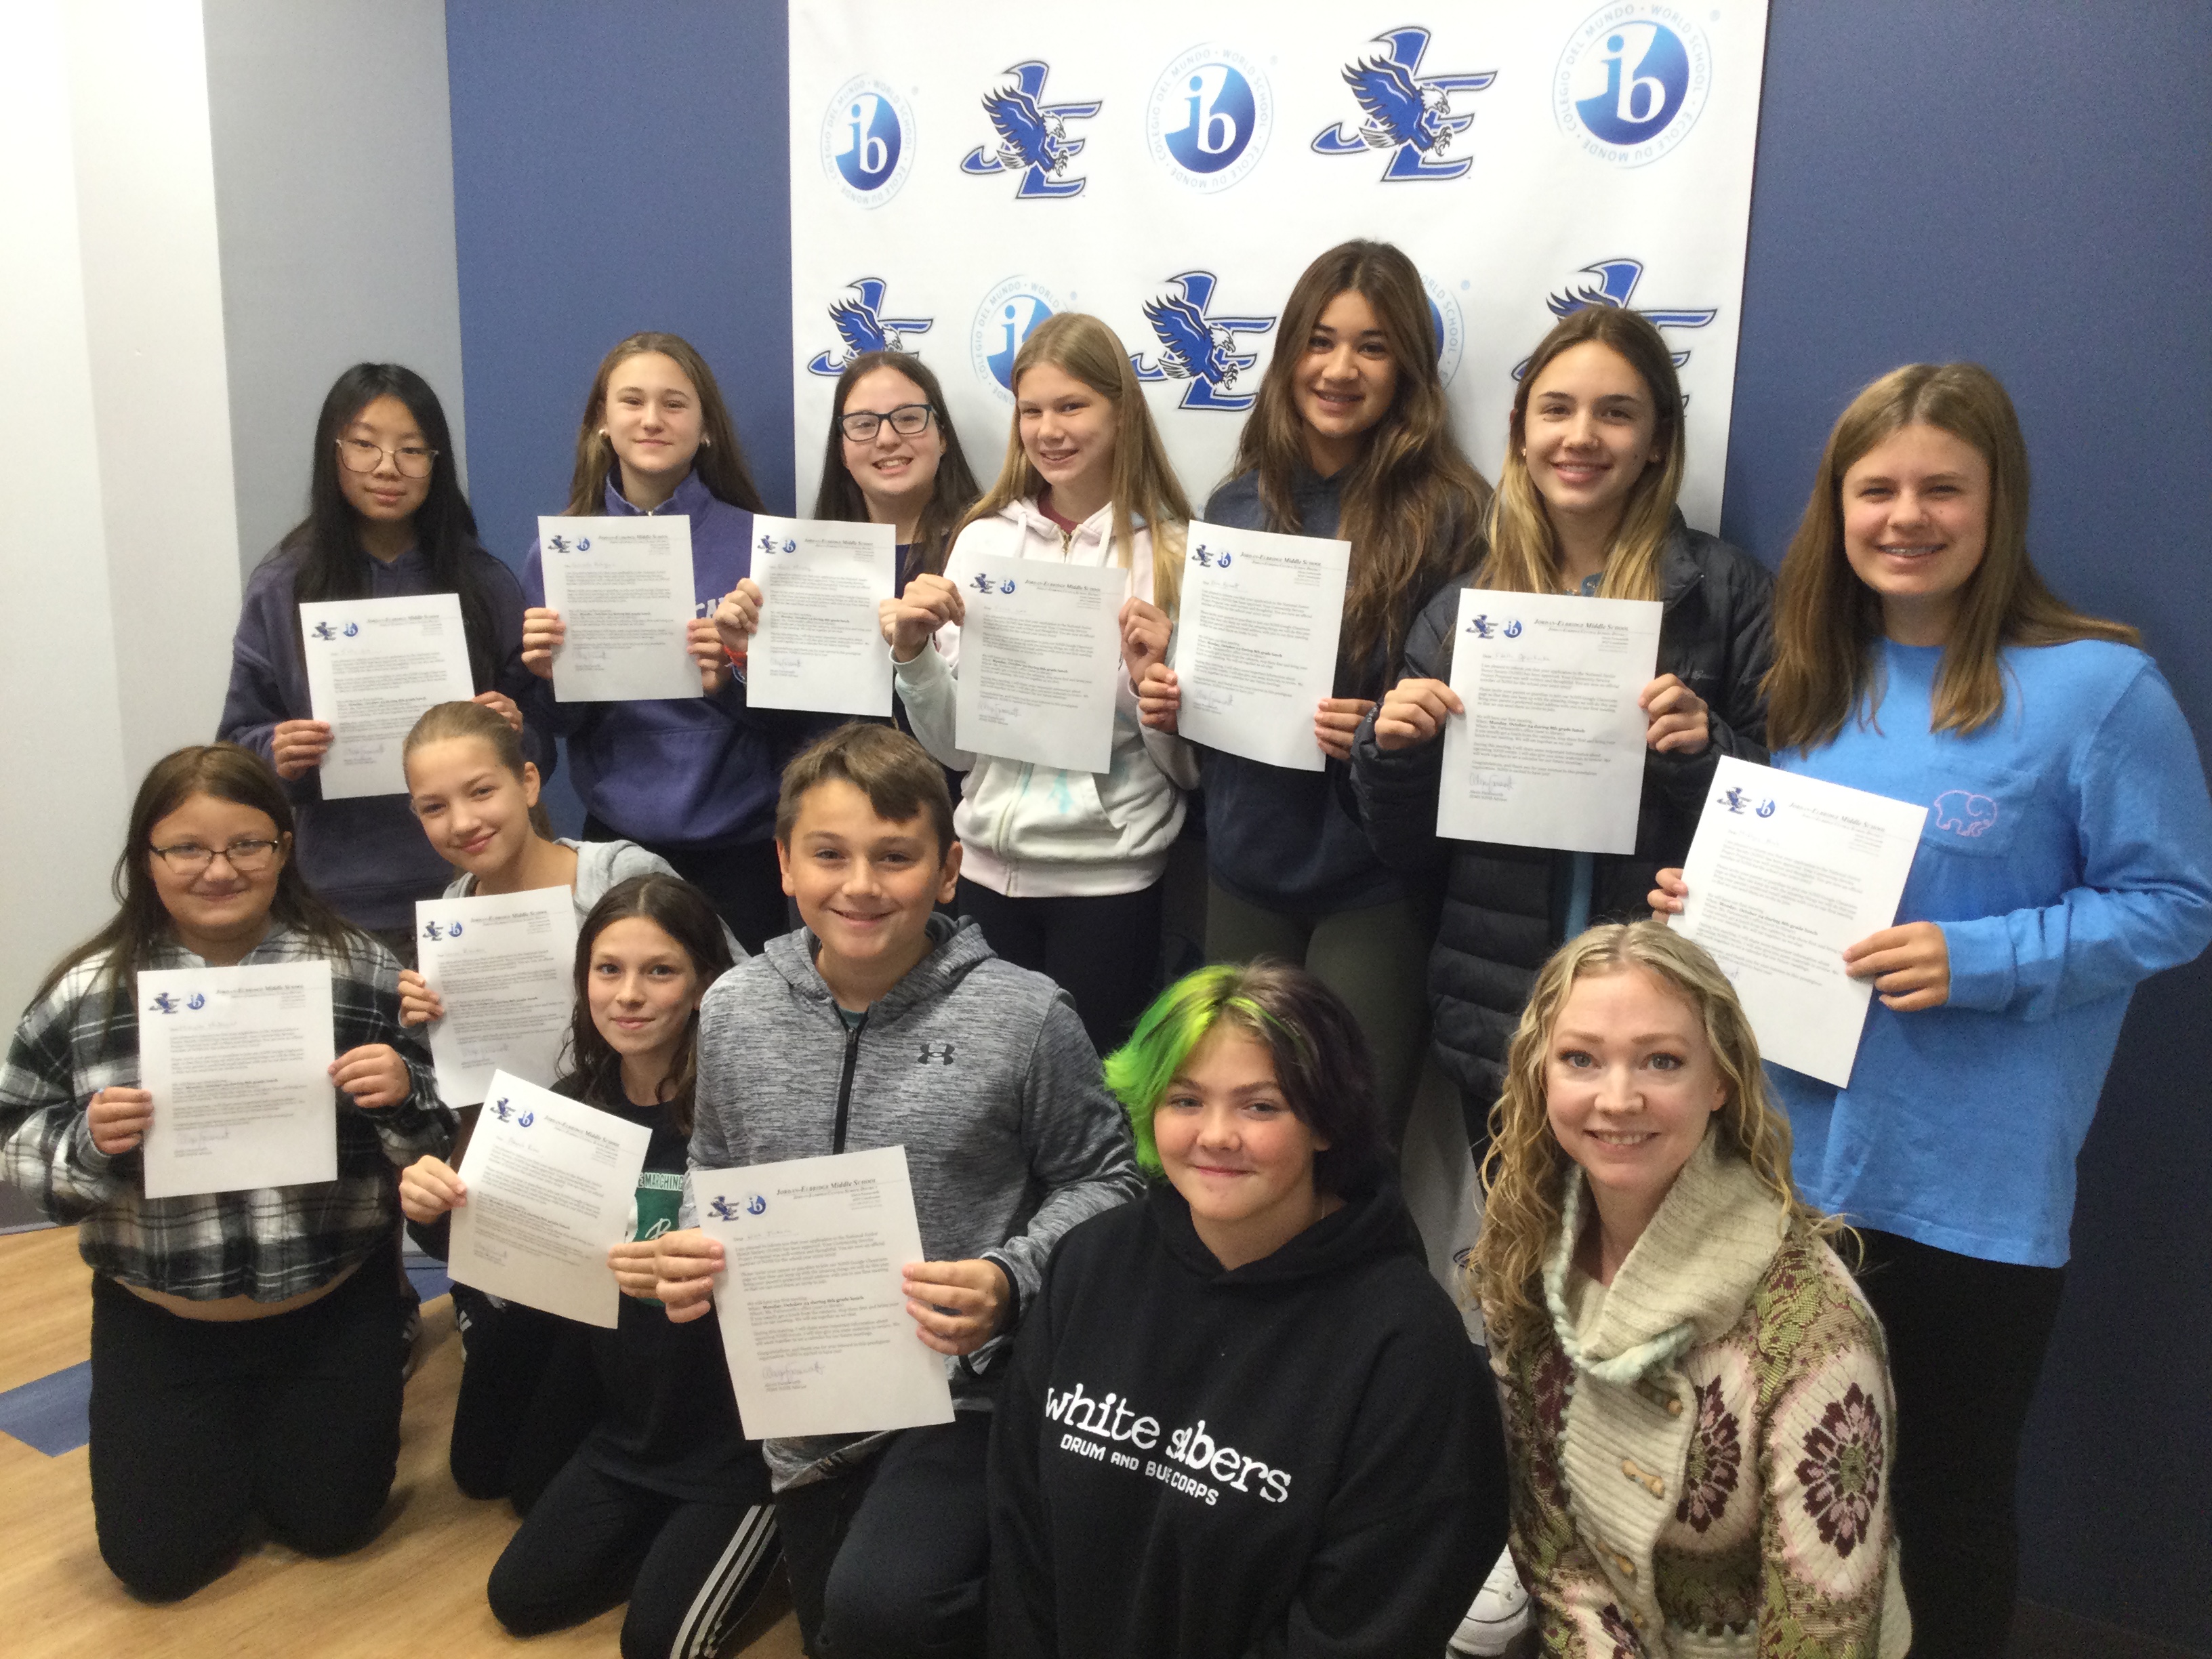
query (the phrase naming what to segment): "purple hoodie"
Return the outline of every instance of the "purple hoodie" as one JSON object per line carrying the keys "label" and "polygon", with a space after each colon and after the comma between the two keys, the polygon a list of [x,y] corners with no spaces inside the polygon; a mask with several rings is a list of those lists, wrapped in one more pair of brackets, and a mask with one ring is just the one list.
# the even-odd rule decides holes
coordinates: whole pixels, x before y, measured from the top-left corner
{"label": "purple hoodie", "polygon": [[[377,929],[412,928],[416,900],[437,897],[453,876],[452,867],[430,847],[404,794],[323,801],[318,769],[312,769],[285,786],[298,814],[297,856],[301,872],[314,891],[358,927]],[[249,578],[234,643],[234,666],[217,735],[271,759],[273,728],[283,721],[313,718],[293,590],[298,556],[279,551],[264,562]],[[477,548],[465,556],[488,597],[495,636],[490,655],[499,666],[490,686],[521,704],[537,679],[520,664],[522,593],[513,571],[491,554]],[[369,598],[410,597],[434,592],[428,559],[412,548],[387,565],[367,555]],[[540,731],[525,731],[525,751],[544,774],[550,771],[553,745]]]}
{"label": "purple hoodie", "polygon": [[[567,738],[574,786],[593,819],[647,848],[714,849],[767,841],[772,836],[781,763],[823,720],[747,708],[743,683],[734,679],[721,691],[707,698],[559,703],[550,682],[532,677],[530,721]],[[752,514],[715,498],[694,472],[656,512],[690,517],[697,616],[706,617],[750,570]],[[533,542],[521,578],[527,606],[544,605],[541,549]],[[611,477],[605,489],[604,513],[611,517],[638,514]]]}

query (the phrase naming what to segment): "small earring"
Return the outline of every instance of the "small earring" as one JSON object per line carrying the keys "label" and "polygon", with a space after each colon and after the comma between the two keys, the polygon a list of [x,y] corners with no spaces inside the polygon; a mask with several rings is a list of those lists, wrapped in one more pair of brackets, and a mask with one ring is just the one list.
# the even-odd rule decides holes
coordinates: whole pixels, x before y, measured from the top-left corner
{"label": "small earring", "polygon": [[603,428],[598,430],[598,437],[603,441],[610,441],[607,429]]}
{"label": "small earring", "polygon": [[713,441],[710,436],[702,436],[701,442],[701,447],[711,447]]}

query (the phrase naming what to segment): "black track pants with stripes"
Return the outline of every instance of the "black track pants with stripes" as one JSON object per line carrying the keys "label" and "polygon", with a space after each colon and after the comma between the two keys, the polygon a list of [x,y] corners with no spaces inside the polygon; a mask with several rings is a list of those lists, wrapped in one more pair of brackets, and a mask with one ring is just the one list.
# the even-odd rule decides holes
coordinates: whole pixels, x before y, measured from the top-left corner
{"label": "black track pants with stripes", "polygon": [[764,1587],[780,1554],[772,1507],[764,1504],[689,1502],[639,1487],[601,1473],[580,1455],[570,1460],[540,1497],[495,1565],[487,1587],[490,1607],[505,1629],[524,1637],[577,1624],[627,1600],[621,1640],[623,1659],[708,1659],[720,1650]]}

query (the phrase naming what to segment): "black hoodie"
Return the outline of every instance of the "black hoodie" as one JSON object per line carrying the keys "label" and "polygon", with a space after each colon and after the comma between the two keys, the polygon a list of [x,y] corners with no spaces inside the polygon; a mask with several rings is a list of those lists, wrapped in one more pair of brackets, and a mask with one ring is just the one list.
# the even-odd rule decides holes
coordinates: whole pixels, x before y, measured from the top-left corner
{"label": "black hoodie", "polygon": [[1394,1185],[1381,1182],[1261,1261],[1226,1272],[1195,1235],[1186,1202],[1169,1186],[1070,1230],[1052,1257],[1040,1297],[1025,1318],[994,1429],[991,1480],[991,1651],[996,1659],[1042,1655],[1236,1659],[1236,1656],[1388,1656],[1440,1654],[1506,1537],[1506,1476],[1494,1391],[1450,1302],[1428,1274],[1414,1229]]}

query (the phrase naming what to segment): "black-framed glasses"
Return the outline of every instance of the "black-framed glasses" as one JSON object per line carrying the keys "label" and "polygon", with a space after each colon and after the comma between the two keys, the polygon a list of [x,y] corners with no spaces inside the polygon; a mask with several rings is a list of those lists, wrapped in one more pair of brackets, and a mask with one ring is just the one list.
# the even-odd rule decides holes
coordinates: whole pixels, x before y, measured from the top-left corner
{"label": "black-framed glasses", "polygon": [[903,436],[915,436],[927,429],[934,412],[927,402],[901,405],[887,412],[854,411],[840,416],[838,424],[845,438],[855,442],[867,442],[875,439],[882,424],[887,420],[895,434]]}
{"label": "black-framed glasses", "polygon": [[256,875],[269,867],[282,843],[278,840],[244,838],[232,842],[218,851],[189,842],[149,849],[173,873],[194,877],[207,869],[216,857],[220,856],[240,875]]}
{"label": "black-framed glasses", "polygon": [[351,473],[364,474],[374,472],[386,455],[391,456],[399,474],[409,478],[428,477],[438,451],[416,444],[388,447],[358,438],[343,437],[335,440],[342,465]]}

